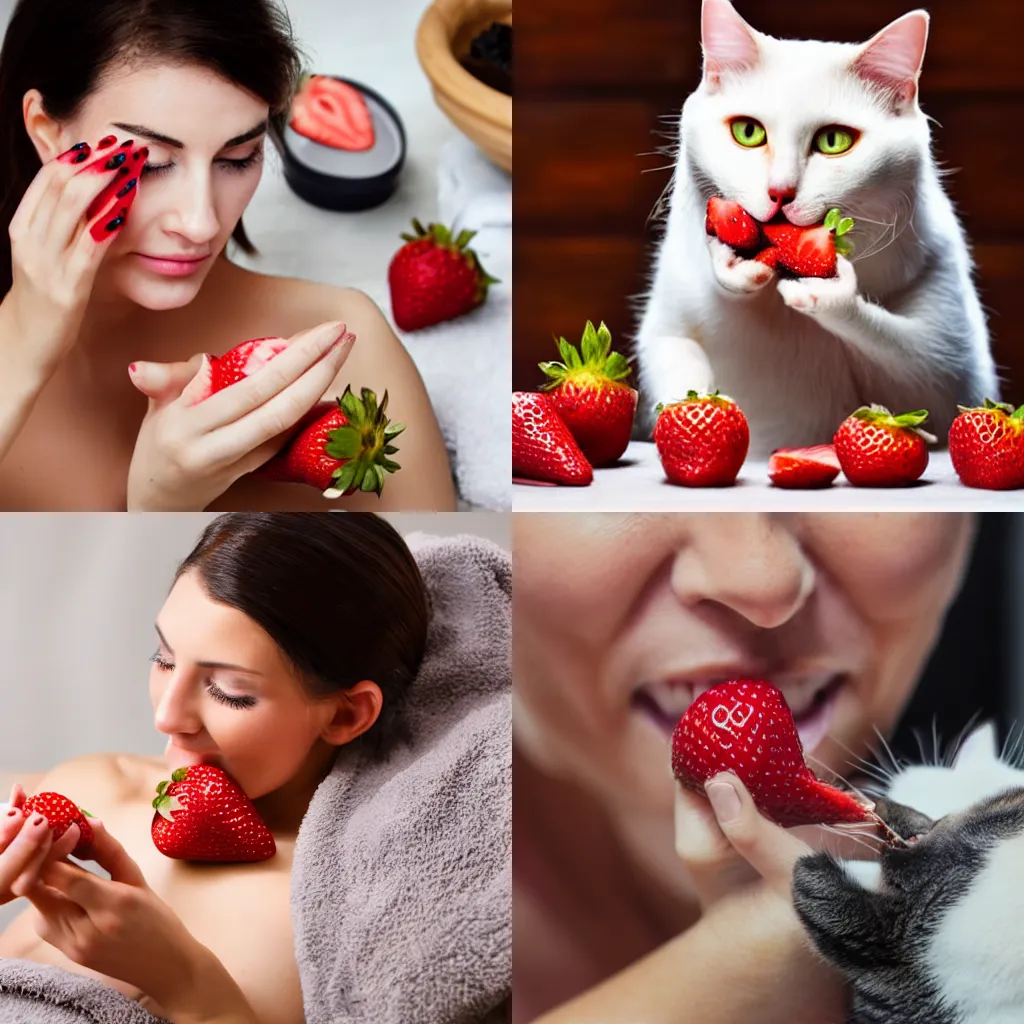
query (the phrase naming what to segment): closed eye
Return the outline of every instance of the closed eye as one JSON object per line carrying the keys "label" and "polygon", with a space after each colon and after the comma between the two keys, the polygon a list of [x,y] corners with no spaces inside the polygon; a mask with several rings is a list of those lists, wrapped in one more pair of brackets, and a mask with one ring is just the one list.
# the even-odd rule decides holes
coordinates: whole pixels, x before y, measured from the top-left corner
{"label": "closed eye", "polygon": [[[262,144],[246,157],[240,158],[218,158],[215,163],[230,173],[236,173],[243,172],[262,162],[264,152]],[[156,164],[148,163],[143,167],[142,174],[148,176],[167,172],[176,166],[172,160],[162,164]]]}

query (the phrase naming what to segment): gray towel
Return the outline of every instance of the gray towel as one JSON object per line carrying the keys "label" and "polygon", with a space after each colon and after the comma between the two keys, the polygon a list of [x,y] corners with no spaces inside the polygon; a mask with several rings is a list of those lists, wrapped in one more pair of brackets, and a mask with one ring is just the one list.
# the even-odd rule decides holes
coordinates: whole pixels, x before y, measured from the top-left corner
{"label": "gray towel", "polygon": [[21,960],[0,958],[0,1024],[168,1024],[164,1019],[153,1016],[135,1002],[99,981],[55,967],[45,966]]}
{"label": "gray towel", "polygon": [[432,599],[433,613],[425,658],[409,695],[408,716],[414,740],[412,748],[400,747],[385,763],[373,763],[343,750],[329,776],[318,788],[298,835],[292,879],[292,919],[308,1024],[488,1024],[508,1019],[511,991],[511,564],[507,552],[477,537],[409,537]]}

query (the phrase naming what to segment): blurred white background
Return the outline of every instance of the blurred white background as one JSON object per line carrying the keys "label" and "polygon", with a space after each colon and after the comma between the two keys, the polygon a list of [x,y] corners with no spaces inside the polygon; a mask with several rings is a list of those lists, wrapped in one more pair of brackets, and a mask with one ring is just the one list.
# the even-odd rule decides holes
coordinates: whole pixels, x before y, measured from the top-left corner
{"label": "blurred white background", "polygon": [[[149,658],[156,646],[153,621],[167,593],[175,566],[191,549],[211,514],[46,514],[0,515],[0,771],[40,771],[79,754],[108,750],[159,755],[165,741],[153,728],[148,689]],[[403,535],[417,530],[436,534],[473,533],[508,547],[508,517],[498,514],[461,513],[435,514],[394,513],[387,517]]]}

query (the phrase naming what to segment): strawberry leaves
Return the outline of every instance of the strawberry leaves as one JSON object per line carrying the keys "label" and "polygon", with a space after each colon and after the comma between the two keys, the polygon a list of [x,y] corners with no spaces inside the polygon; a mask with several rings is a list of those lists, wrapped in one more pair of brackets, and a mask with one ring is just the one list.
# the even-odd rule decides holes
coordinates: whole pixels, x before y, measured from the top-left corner
{"label": "strawberry leaves", "polygon": [[626,357],[620,353],[611,351],[612,334],[603,321],[597,329],[589,319],[584,329],[579,350],[563,337],[555,338],[563,362],[551,361],[538,364],[543,373],[551,379],[541,385],[546,389],[553,389],[566,380],[591,376],[597,380],[622,381],[630,375],[631,368]]}
{"label": "strawberry leaves", "polygon": [[836,253],[846,256],[851,255],[854,247],[851,240],[844,237],[854,226],[854,219],[847,217],[842,217],[840,210],[832,207],[827,213],[824,220],[824,226],[833,234]]}
{"label": "strawberry leaves", "polygon": [[388,457],[399,451],[392,441],[406,429],[404,423],[391,423],[386,414],[388,395],[387,390],[378,406],[375,392],[363,387],[358,399],[349,385],[337,402],[348,423],[331,431],[325,449],[325,455],[345,462],[334,471],[331,487],[323,493],[326,498],[336,497],[358,490],[381,494],[386,476],[402,467]]}

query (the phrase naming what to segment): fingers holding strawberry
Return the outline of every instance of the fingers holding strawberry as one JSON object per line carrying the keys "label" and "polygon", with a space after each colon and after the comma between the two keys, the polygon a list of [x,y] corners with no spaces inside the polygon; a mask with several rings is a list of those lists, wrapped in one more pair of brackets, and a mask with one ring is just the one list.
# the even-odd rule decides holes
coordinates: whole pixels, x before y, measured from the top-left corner
{"label": "fingers holding strawberry", "polygon": [[857,273],[851,261],[840,255],[835,258],[835,276],[803,276],[793,279],[780,279],[777,284],[777,291],[787,306],[799,312],[813,316],[841,315],[852,309],[858,294]]}

